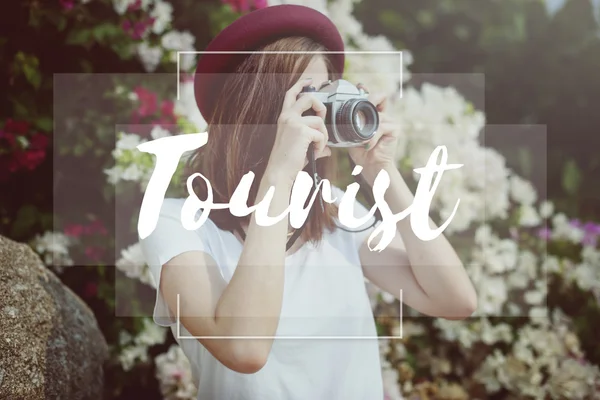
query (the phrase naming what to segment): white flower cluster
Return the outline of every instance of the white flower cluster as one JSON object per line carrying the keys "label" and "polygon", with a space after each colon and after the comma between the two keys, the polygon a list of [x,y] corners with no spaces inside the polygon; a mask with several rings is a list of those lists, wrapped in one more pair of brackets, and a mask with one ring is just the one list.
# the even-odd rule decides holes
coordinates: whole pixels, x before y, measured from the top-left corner
{"label": "white flower cluster", "polygon": [[194,88],[194,84],[192,80],[188,80],[180,83],[180,95],[178,101],[176,99],[174,111],[176,115],[184,118],[192,124],[193,133],[206,132],[207,124],[199,110],[195,99]]}
{"label": "white flower cluster", "polygon": [[600,303],[600,250],[589,246],[583,248],[581,255],[582,260],[564,271],[564,276],[567,281],[573,282],[582,290],[592,292],[595,297],[599,305]]}
{"label": "white flower cluster", "polygon": [[70,258],[69,247],[74,244],[74,239],[60,232],[45,231],[42,235],[37,234],[31,242],[31,246],[41,257],[46,266],[52,267],[57,273],[62,273],[65,267],[72,266],[74,261]]}
{"label": "white flower cluster", "polygon": [[142,250],[141,244],[139,242],[133,245],[132,245],[121,251],[121,258],[116,261],[116,267],[124,273],[127,277],[140,280],[141,282],[150,286],[156,288],[155,282],[150,270],[146,264]]}
{"label": "white flower cluster", "polygon": [[128,8],[136,3],[136,0],[113,0],[113,5],[115,12],[116,12],[120,15],[124,15]]}
{"label": "white flower cluster", "polygon": [[143,329],[137,336],[133,337],[125,331],[120,332],[119,344],[122,348],[118,358],[123,370],[128,371],[132,369],[138,362],[148,362],[148,348],[152,346],[164,343],[166,338],[167,329],[156,324],[149,318],[143,319]]}
{"label": "white flower cluster", "polygon": [[[505,165],[505,159],[493,149],[482,147],[479,143],[479,135],[485,124],[485,117],[483,113],[475,110],[452,86],[444,88],[429,84],[423,84],[420,90],[413,88],[405,89],[402,98],[397,98],[391,104],[391,113],[399,117],[401,134],[397,155],[402,165],[413,168],[425,166],[434,148],[443,145],[448,149],[448,164],[462,164],[461,168],[451,170],[445,173],[437,189],[431,206],[439,212],[442,220],[446,220],[452,214],[459,198],[460,203],[450,225],[446,230],[447,233],[460,232],[470,227],[474,222],[506,217],[509,206],[508,183],[509,172]],[[416,172],[414,178],[418,179]]]}
{"label": "white flower cluster", "polygon": [[[153,18],[152,25],[147,33],[151,32],[157,35],[161,35],[160,45],[157,46],[150,43],[146,34],[142,42],[136,45],[134,50],[141,62],[147,72],[154,72],[162,59],[163,55],[166,55],[168,60],[173,63],[177,63],[177,51],[195,51],[194,46],[195,38],[188,32],[182,32],[170,29],[173,16],[173,6],[168,2],[164,0],[142,0],[140,6],[142,10],[148,13],[148,17]],[[130,7],[136,4],[137,0],[113,0],[113,6],[116,13],[120,15],[124,15]],[[181,54],[179,61],[181,71],[189,71],[195,64],[195,54]]]}
{"label": "white flower cluster", "polygon": [[584,361],[577,336],[570,331],[565,316],[556,311],[550,319],[542,319],[538,326],[526,325],[516,333],[516,341],[512,346],[510,353],[506,354],[497,349],[487,357],[475,375],[475,379],[484,384],[489,394],[504,388],[515,394],[530,396],[534,398],[588,398],[596,393],[596,388],[600,381],[600,369]]}
{"label": "white flower cluster", "polygon": [[[478,315],[507,315],[518,316],[531,314],[536,315],[544,315],[545,311],[544,306],[547,293],[545,270],[544,272],[543,265],[534,253],[525,249],[519,249],[518,243],[513,239],[501,238],[494,234],[489,225],[482,225],[475,232],[475,243],[470,260],[466,267],[472,281],[478,292]],[[524,297],[524,301],[518,300]]]}
{"label": "white flower cluster", "polygon": [[[115,185],[122,181],[138,182],[141,188],[145,188],[151,176],[154,166],[154,159],[150,154],[138,151],[137,146],[147,141],[136,134],[131,134],[122,132],[118,135],[118,139],[115,148],[112,152],[115,163],[113,167],[103,170],[110,184]],[[168,131],[157,125],[151,130],[151,138],[156,139],[171,135]]]}
{"label": "white flower cluster", "polygon": [[[188,32],[170,31],[163,35],[161,39],[161,44],[165,50],[169,53],[170,61],[177,62],[178,52],[184,51],[185,52],[194,51],[195,37]],[[179,68],[183,71],[189,71],[194,67],[196,59],[195,54],[179,54]]]}
{"label": "white flower cluster", "polygon": [[194,400],[197,395],[197,389],[193,382],[193,376],[190,364],[179,345],[172,345],[167,352],[157,356],[155,359],[156,371],[156,377],[159,382],[162,395],[165,400]]}

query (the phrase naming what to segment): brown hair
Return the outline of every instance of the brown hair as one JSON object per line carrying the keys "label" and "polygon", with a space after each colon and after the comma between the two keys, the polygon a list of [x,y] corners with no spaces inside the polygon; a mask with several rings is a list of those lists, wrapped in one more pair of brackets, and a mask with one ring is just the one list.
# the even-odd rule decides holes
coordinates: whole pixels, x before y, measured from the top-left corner
{"label": "brown hair", "polygon": [[[249,206],[255,205],[259,185],[267,165],[276,135],[277,123],[286,91],[298,80],[314,56],[310,54],[286,53],[268,54],[254,53],[247,57],[235,71],[226,78],[222,91],[218,96],[213,114],[209,117],[208,142],[190,158],[184,176],[189,177],[192,173],[200,172],[207,178],[212,187],[214,203],[228,203],[242,177],[251,171],[256,175],[248,197]],[[319,205],[319,194],[313,204],[310,217],[305,223],[301,238],[306,241],[320,242],[324,232],[335,228],[334,218],[337,214],[337,206],[323,202],[324,212]],[[308,38],[300,37],[288,37],[265,46],[260,51],[279,52],[289,51],[302,52],[312,52],[327,51],[322,45]],[[211,211],[210,219],[222,230],[234,231],[237,226],[249,223],[250,216],[238,217],[231,215],[229,209]],[[316,161],[319,177],[333,180],[333,155]],[[196,178],[193,185],[194,190],[199,199],[207,199],[207,187],[202,179]],[[323,54],[331,79],[335,79],[331,60]]]}

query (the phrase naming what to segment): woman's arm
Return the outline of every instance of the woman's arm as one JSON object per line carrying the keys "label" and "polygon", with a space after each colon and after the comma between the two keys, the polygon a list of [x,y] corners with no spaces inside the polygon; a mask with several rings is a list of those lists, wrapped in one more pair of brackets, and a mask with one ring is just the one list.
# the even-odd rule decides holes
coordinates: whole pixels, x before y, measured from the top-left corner
{"label": "woman's arm", "polygon": [[[248,227],[243,250],[233,276],[228,284],[218,279],[212,278],[218,270],[214,260],[203,252],[188,252],[176,257],[166,265],[160,281],[165,300],[172,310],[176,309],[177,294],[180,293],[180,311],[182,323],[193,336],[222,336],[229,337],[264,336],[271,337],[275,336],[282,306],[288,217],[273,225],[264,227],[257,224],[253,213]],[[326,108],[316,97],[308,95],[297,98],[303,87],[312,83],[312,79],[301,79],[286,94],[278,121],[278,128],[266,170],[262,177],[256,199],[261,201],[271,186],[276,187],[268,212],[268,216],[276,216],[286,211],[289,205],[293,181],[306,164],[306,154],[310,145],[314,144],[316,158],[328,156],[332,153],[326,146],[328,138],[324,120]],[[224,365],[239,372],[252,373],[260,370],[267,360],[273,341],[272,339],[198,339]],[[303,116],[304,112],[313,108],[317,116]],[[184,268],[171,268],[176,265]]]}
{"label": "woman's arm", "polygon": [[[425,314],[450,319],[462,319],[471,315],[477,308],[477,294],[458,256],[443,234],[430,241],[422,241],[413,233],[408,217],[398,222],[398,233],[390,245],[380,252],[371,252],[366,243],[361,246],[360,255],[365,275],[374,284],[398,298],[402,289],[404,302],[413,308]],[[390,164],[385,168],[391,180],[385,199],[394,214],[402,212],[412,204],[414,197],[397,168]],[[371,186],[379,170],[373,168],[363,170],[363,175]],[[430,219],[430,229],[437,229],[434,223]]]}
{"label": "woman's arm", "polygon": [[[229,283],[225,283],[219,276],[215,261],[205,252],[186,252],[174,258],[164,266],[160,285],[164,298],[171,310],[175,310],[177,306],[177,294],[180,294],[180,321],[193,336],[243,337],[250,336],[274,336],[278,325],[282,302],[287,229],[287,218],[271,226],[266,227],[258,226],[253,215],[247,230],[246,241],[236,269]],[[198,339],[212,355],[229,368],[241,373],[252,373],[258,371],[266,362],[272,343],[272,339]],[[276,187],[269,211],[270,216],[279,215],[288,207],[291,187],[286,181],[281,182],[271,175],[265,174],[260,184],[257,199],[262,199],[271,185]]]}

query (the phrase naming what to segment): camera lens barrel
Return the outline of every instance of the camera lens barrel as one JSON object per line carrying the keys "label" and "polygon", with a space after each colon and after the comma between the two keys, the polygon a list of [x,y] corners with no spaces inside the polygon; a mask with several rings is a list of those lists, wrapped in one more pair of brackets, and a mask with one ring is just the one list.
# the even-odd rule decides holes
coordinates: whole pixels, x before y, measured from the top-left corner
{"label": "camera lens barrel", "polygon": [[379,116],[376,108],[372,103],[365,99],[358,98],[356,99],[351,99],[343,103],[339,108],[336,114],[336,125],[341,141],[355,143],[367,141],[373,137],[379,125]]}

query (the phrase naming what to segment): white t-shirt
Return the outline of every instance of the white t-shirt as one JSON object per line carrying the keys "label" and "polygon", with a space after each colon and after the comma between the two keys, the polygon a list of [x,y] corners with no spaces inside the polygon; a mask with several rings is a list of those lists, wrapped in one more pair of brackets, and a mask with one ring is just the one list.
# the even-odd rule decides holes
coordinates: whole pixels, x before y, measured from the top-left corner
{"label": "white t-shirt", "polygon": [[[325,235],[319,245],[307,243],[285,259],[285,276],[283,304],[276,336],[307,337],[311,338],[275,339],[265,366],[254,374],[238,373],[224,366],[195,339],[177,338],[176,320],[158,290],[154,312],[154,320],[158,325],[171,327],[175,337],[191,364],[199,400],[380,400],[384,398],[377,332],[359,258],[359,247],[372,232],[372,228],[359,233],[338,229]],[[209,219],[196,231],[187,231],[181,224],[180,214],[184,199],[165,199],[157,226],[151,235],[141,242],[144,254],[156,283],[160,282],[161,267],[174,257],[188,251],[204,251],[215,260],[223,280],[229,282],[236,268],[243,246],[232,232],[221,230]],[[367,213],[366,208],[356,201],[355,215],[358,219]],[[340,201],[344,192],[333,187],[334,196]],[[180,336],[193,336],[180,324]],[[340,336],[347,338],[333,339]]]}

